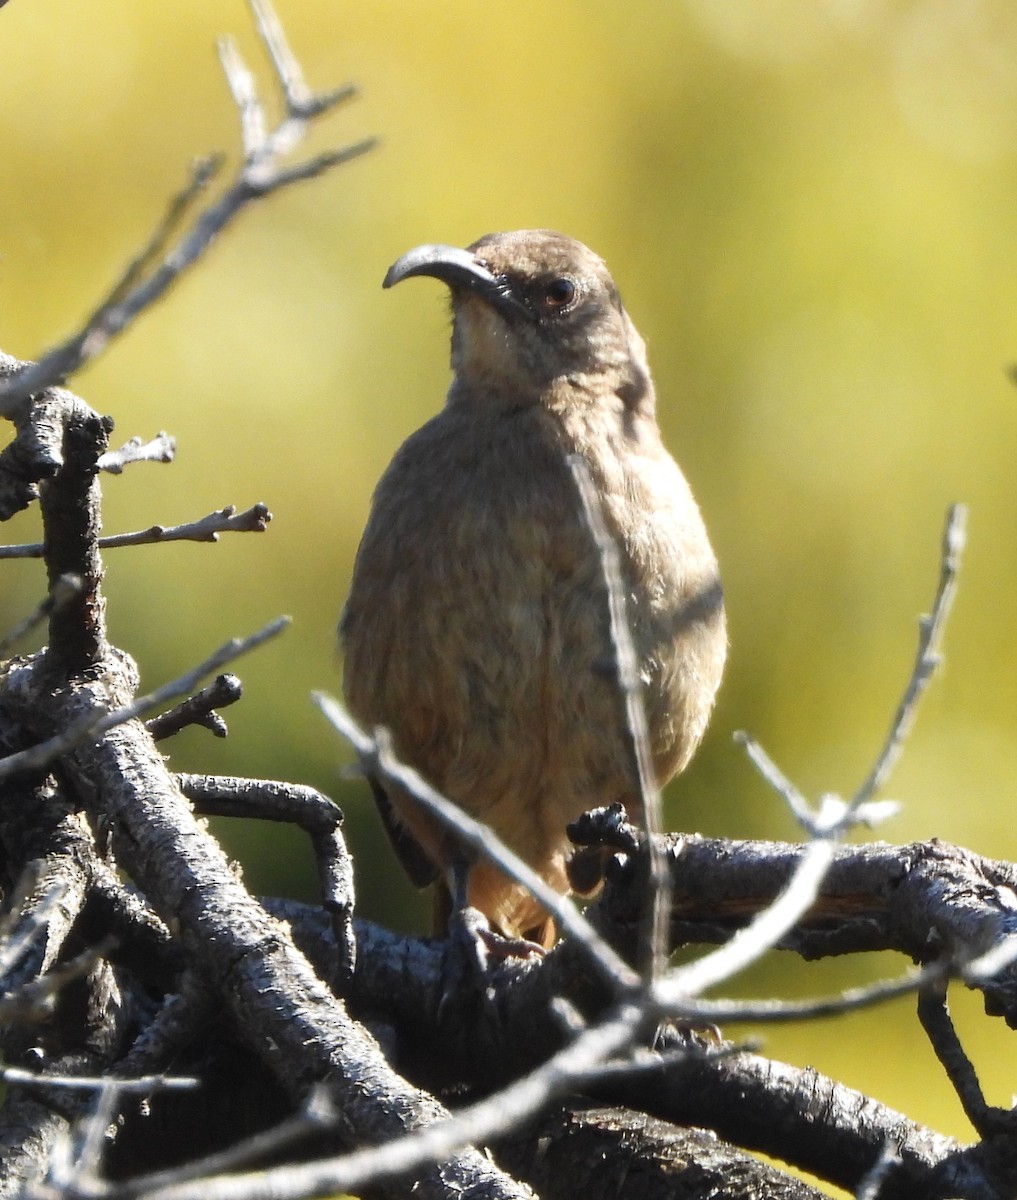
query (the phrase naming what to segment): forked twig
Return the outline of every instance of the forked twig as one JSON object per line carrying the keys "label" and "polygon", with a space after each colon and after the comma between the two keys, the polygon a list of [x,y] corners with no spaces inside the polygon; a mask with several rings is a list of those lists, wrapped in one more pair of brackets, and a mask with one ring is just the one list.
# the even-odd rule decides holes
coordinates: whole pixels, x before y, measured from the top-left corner
{"label": "forked twig", "polygon": [[814,809],[754,739],[741,730],[734,737],[744,747],[765,781],[781,795],[800,824],[812,834],[839,835],[853,825],[860,823],[874,824],[895,813],[898,805],[889,801],[876,802],[873,798],[886,783],[901,754],[905,741],[913,726],[919,702],[941,661],[941,642],[956,590],[961,554],[964,546],[967,510],[963,504],[954,504],[948,509],[943,536],[939,579],[930,614],[920,618],[916,659],[884,742],[868,775],[847,802],[832,794],[823,795],[818,810]]}
{"label": "forked twig", "polygon": [[231,639],[198,666],[127,705],[97,717],[90,714],[56,735],[25,750],[0,758],[0,780],[20,772],[46,766],[57,757],[89,740],[97,739],[114,727],[142,716],[179,696],[189,694],[204,677],[281,633],[289,623],[290,617],[278,617],[248,638]]}
{"label": "forked twig", "polygon": [[241,114],[244,157],[226,191],[196,214],[189,228],[173,241],[174,233],[212,177],[221,160],[211,157],[199,161],[182,191],[174,197],[143,251],[130,262],[115,285],[75,334],[33,363],[24,364],[0,382],[0,416],[9,416],[20,402],[59,382],[103,351],[138,315],[159,299],[185,270],[208,249],[215,237],[252,200],[361,156],[374,146],[375,139],[365,139],[287,168],[278,161],[304,138],[309,122],[355,93],[350,86],[315,95],[307,89],[268,0],[252,0],[254,15],[286,105],[286,115],[278,128],[268,135],[258,127],[253,82],[234,49],[222,57],[228,83]]}
{"label": "forked twig", "polygon": [[238,702],[242,695],[242,685],[238,677],[231,674],[221,674],[209,685],[171,709],[147,721],[146,727],[153,740],[160,741],[191,725],[198,725],[207,729],[215,736],[221,738],[228,736],[228,726],[216,710]]}
{"label": "forked twig", "polygon": [[120,474],[127,465],[138,462],[151,462],[168,463],[174,460],[176,449],[175,439],[163,430],[155,438],[146,441],[139,436],[135,436],[117,450],[104,453],[99,459],[97,465],[98,469],[113,474]]}

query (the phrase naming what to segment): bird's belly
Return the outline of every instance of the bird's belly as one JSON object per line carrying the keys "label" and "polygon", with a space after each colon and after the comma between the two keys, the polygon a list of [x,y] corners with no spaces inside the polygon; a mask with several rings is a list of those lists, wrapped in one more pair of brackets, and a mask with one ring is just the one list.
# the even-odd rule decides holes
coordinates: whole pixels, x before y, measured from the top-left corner
{"label": "bird's belly", "polygon": [[[390,727],[398,755],[471,815],[486,823],[558,891],[565,891],[566,825],[588,809],[620,800],[636,816],[641,800],[611,633],[609,599],[600,556],[559,443],[541,437],[537,416],[530,437],[507,438],[505,425],[494,425],[481,453],[458,453],[449,438],[428,440],[427,452],[403,463],[402,493],[415,501],[395,506],[383,481],[363,549],[371,570],[355,578],[344,622],[347,700],[362,723]],[[632,497],[637,494],[631,446],[619,445],[616,457],[597,463],[598,489],[622,557],[622,582],[643,690],[655,767],[661,783],[684,765],[703,731],[723,656],[723,621],[715,563],[684,481],[671,460],[643,472],[637,522],[632,520]],[[536,910],[524,893],[484,864],[477,864],[469,886],[489,893],[473,901],[505,929],[527,927],[518,912]],[[458,852],[455,841],[406,796],[393,794],[393,806],[427,855],[443,869]],[[699,611],[692,576],[718,588],[712,609]],[[685,552],[699,537],[703,548],[698,561]]]}
{"label": "bird's belly", "polygon": [[[607,595],[597,562],[587,552],[572,573],[530,582],[525,567],[509,572],[482,597],[471,592],[468,629],[464,628],[464,611],[448,614],[445,640],[437,641],[414,672],[417,679],[430,678],[435,705],[433,731],[425,746],[406,744],[406,753],[423,758],[422,767],[434,783],[473,815],[482,820],[540,871],[555,870],[566,843],[565,826],[589,808],[621,800],[635,814],[640,806],[634,758],[611,638]],[[651,740],[659,758],[670,757],[676,685],[674,672],[656,670],[646,676],[645,702],[652,721]],[[456,636],[447,636],[454,622]]]}

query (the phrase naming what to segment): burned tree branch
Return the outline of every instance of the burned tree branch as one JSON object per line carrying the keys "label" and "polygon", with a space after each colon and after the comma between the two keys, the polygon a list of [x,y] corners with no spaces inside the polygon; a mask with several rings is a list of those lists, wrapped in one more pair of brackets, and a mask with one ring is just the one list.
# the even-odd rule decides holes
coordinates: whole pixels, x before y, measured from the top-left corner
{"label": "burned tree branch", "polygon": [[242,685],[238,677],[231,674],[223,674],[216,677],[212,684],[191,696],[172,709],[146,721],[146,729],[156,742],[170,737],[190,725],[197,725],[207,728],[215,737],[224,738],[228,733],[227,724],[216,710],[238,702],[242,695]]}

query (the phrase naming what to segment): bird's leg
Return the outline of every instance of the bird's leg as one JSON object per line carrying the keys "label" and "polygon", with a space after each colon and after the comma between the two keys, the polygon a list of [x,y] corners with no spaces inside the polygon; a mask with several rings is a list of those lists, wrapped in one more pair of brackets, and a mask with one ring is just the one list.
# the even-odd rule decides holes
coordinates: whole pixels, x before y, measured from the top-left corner
{"label": "bird's leg", "polygon": [[438,1024],[448,1019],[458,1020],[471,1003],[493,999],[493,990],[490,983],[491,962],[488,941],[496,936],[483,913],[468,903],[468,891],[470,862],[458,855],[448,866],[444,877],[438,884],[435,899],[435,932],[447,934],[448,951],[443,961],[441,989],[437,1012]]}
{"label": "bird's leg", "polygon": [[641,851],[641,836],[638,828],[629,822],[624,806],[619,802],[589,810],[567,827],[568,836],[576,848],[565,867],[572,890],[583,896],[593,896],[604,882],[609,860],[617,858],[624,862],[634,862]]}
{"label": "bird's leg", "polygon": [[[469,876],[473,861],[457,855],[448,865],[444,882],[448,895],[437,897],[436,913],[445,919],[441,922],[447,932],[449,951],[446,962],[440,1009],[447,1009],[450,999],[455,995],[460,1001],[465,994],[481,992],[486,996],[491,995],[491,981],[494,971],[508,959],[527,959],[544,954],[545,946],[521,937],[508,937],[493,928],[485,914],[469,902]],[[442,913],[443,901],[448,907]]]}
{"label": "bird's leg", "polygon": [[474,980],[487,974],[490,966],[490,949],[492,941],[496,936],[483,912],[469,904],[469,874],[472,862],[457,855],[450,863],[447,872],[447,885],[449,894],[450,910],[447,915],[447,933],[452,944],[457,968],[461,974],[473,976]]}

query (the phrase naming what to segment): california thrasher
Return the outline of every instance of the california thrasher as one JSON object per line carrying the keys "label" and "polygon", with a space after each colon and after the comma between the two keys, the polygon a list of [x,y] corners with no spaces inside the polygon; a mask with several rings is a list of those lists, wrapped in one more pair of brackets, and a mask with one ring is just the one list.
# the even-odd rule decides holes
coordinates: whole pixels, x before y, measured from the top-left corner
{"label": "california thrasher", "polygon": [[[654,769],[661,785],[685,767],[705,731],[726,654],[725,617],[716,561],[689,485],[661,442],[645,348],[601,259],[577,241],[547,230],[486,235],[466,250],[429,244],[407,252],[387,272],[385,288],[419,274],[447,283],[452,301],[452,381],[444,409],[404,442],[377,487],[340,624],[346,702],[361,724],[389,728],[396,754],[465,810],[486,823],[561,893],[568,891],[566,825],[590,808],[620,800],[634,816],[640,807],[635,761],[610,633],[608,595],[597,546],[567,460],[576,455],[585,463],[620,558],[630,628],[641,677]],[[413,879],[421,886],[443,875],[454,897],[463,857],[455,838],[401,791],[372,783],[391,835]],[[464,897],[503,935],[549,944],[554,926],[527,891],[482,859],[470,865]]]}

